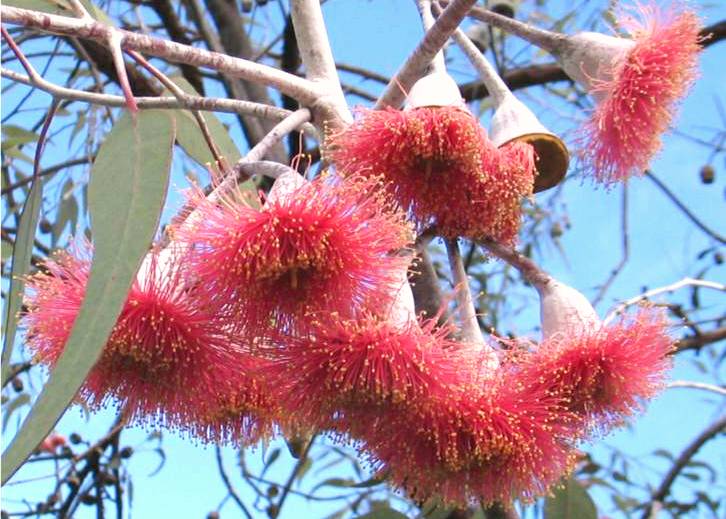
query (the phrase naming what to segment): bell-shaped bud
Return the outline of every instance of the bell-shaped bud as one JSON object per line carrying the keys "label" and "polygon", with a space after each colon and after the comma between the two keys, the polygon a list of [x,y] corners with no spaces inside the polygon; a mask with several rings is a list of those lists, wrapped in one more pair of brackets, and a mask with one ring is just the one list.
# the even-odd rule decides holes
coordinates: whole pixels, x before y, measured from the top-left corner
{"label": "bell-shaped bud", "polygon": [[267,204],[273,204],[283,200],[290,196],[307,182],[305,178],[292,169],[290,169],[279,176],[275,181],[267,196]]}
{"label": "bell-shaped bud", "polygon": [[477,70],[495,104],[495,111],[492,119],[490,135],[492,142],[498,147],[514,142],[522,142],[530,144],[534,149],[536,158],[535,167],[537,173],[534,184],[534,191],[539,192],[553,187],[563,179],[569,164],[569,154],[563,141],[544,126],[530,110],[513,95],[495,69],[461,30],[457,29],[452,36]]}
{"label": "bell-shaped bud", "polygon": [[600,320],[591,304],[582,293],[569,286],[550,278],[547,282],[537,285],[537,289],[540,296],[540,310],[543,341],[558,335],[575,335],[584,331],[593,329],[600,326]]}
{"label": "bell-shaped bud", "polygon": [[582,32],[567,37],[559,47],[555,54],[568,76],[583,85],[593,96],[600,103],[606,94],[594,88],[597,83],[607,82],[613,80],[615,65],[636,45],[635,41],[627,38],[616,37],[594,32]]}
{"label": "bell-shaped bud", "polygon": [[420,79],[414,84],[409,93],[405,105],[404,110],[411,110],[423,107],[436,107],[455,106],[467,111],[466,106],[459,89],[453,78],[447,74],[442,72],[435,72]]}
{"label": "bell-shaped bud", "polygon": [[525,142],[531,144],[534,148],[536,156],[535,166],[538,174],[535,179],[534,192],[540,192],[556,186],[565,176],[569,163],[569,153],[563,141],[543,125],[530,109],[510,93],[498,104],[491,121],[490,138],[499,147],[513,141]]}
{"label": "bell-shaped bud", "polygon": [[407,276],[408,264],[405,268],[401,268],[397,273],[396,277],[390,285],[393,298],[391,306],[388,315],[388,321],[398,328],[404,328],[411,323],[416,321],[416,314],[413,294]]}

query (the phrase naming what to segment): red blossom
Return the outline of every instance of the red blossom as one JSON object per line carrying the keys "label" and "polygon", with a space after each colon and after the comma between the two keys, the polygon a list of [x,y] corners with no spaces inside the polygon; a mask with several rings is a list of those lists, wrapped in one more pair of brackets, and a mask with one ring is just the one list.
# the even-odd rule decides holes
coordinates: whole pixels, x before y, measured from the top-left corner
{"label": "red blossom", "polygon": [[508,502],[514,494],[526,500],[542,495],[572,469],[576,456],[574,447],[580,428],[578,420],[562,406],[558,398],[524,384],[503,367],[496,376],[477,386],[464,387],[445,398],[432,399],[424,406],[393,409],[372,426],[363,438],[375,468],[389,471],[392,482],[406,489],[412,497],[424,500],[434,495],[461,506],[479,501],[487,503],[497,501]]}
{"label": "red blossom", "polygon": [[[358,120],[341,132],[331,136],[327,154],[343,174],[383,175],[389,189],[402,208],[406,209],[420,228],[436,225],[438,233],[449,237],[465,236],[474,237],[489,236],[500,241],[511,242],[519,227],[519,200],[532,192],[534,177],[534,155],[528,163],[526,153],[500,152],[487,137],[484,130],[469,112],[454,106],[424,107],[409,110],[361,110]],[[518,144],[517,149],[531,146]]]}
{"label": "red blossom", "polygon": [[374,416],[387,407],[400,404],[417,405],[417,401],[444,397],[459,387],[472,368],[467,366],[473,362],[461,354],[461,345],[447,337],[450,331],[446,328],[435,328],[435,320],[420,322],[413,320],[402,325],[371,315],[365,315],[355,320],[343,320],[334,315],[312,322],[310,334],[303,338],[288,338],[275,350],[274,379],[278,380],[285,406],[305,419],[306,423],[355,433],[365,431],[370,424],[350,417]]}
{"label": "red blossom", "polygon": [[378,187],[378,179],[357,177],[343,180],[325,175],[290,192],[270,199],[261,210],[253,209],[237,191],[224,196],[220,202],[209,201],[198,189],[192,194],[199,216],[194,225],[179,227],[175,236],[193,249],[187,260],[201,286],[215,298],[222,299],[238,323],[244,323],[259,335],[273,328],[279,331],[300,327],[308,314],[334,312],[350,317],[362,308],[371,305],[385,305],[388,300],[387,286],[407,260],[394,253],[408,246],[412,237],[410,228],[400,212],[396,212]]}
{"label": "red blossom", "polygon": [[[164,252],[154,251],[146,259],[128,295],[123,308],[100,358],[86,380],[81,390],[81,397],[91,408],[100,408],[114,399],[130,419],[145,423],[158,422],[171,428],[194,429],[196,422],[218,411],[220,399],[248,385],[248,373],[240,362],[241,346],[227,333],[225,324],[212,315],[208,301],[196,297],[203,294],[184,285],[184,273]],[[90,269],[89,253],[78,250],[75,255],[64,251],[44,263],[45,270],[28,278],[27,311],[23,317],[28,346],[39,361],[53,367],[61,356],[84,297]]]}
{"label": "red blossom", "polygon": [[666,330],[666,323],[661,313],[643,309],[632,318],[607,326],[570,334],[556,334],[544,341],[528,360],[522,376],[535,386],[542,388],[550,394],[561,396],[571,410],[588,418],[594,427],[606,430],[641,409],[644,401],[654,396],[663,386],[663,381],[671,365],[670,355],[673,343]]}
{"label": "red blossom", "polygon": [[53,432],[45,438],[38,448],[41,452],[45,452],[49,454],[55,454],[59,448],[67,445],[67,441],[66,437],[60,434]]}
{"label": "red blossom", "polygon": [[620,25],[631,33],[635,44],[622,58],[613,64],[609,80],[593,80],[593,93],[601,99],[585,129],[584,154],[593,165],[597,180],[608,183],[624,180],[634,173],[639,174],[646,170],[651,159],[661,148],[661,135],[668,129],[678,102],[687,92],[696,76],[698,54],[701,48],[699,44],[700,23],[696,14],[688,10],[676,14],[674,7],[663,11],[654,4],[641,8],[641,21],[631,16],[620,19]]}

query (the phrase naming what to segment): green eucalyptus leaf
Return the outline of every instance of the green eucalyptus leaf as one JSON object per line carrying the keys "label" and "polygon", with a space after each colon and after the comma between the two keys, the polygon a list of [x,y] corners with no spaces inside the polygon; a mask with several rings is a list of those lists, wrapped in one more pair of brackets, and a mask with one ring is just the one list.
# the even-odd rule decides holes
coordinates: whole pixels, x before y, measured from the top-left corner
{"label": "green eucalyptus leaf", "polygon": [[2,151],[5,151],[16,146],[37,141],[39,137],[36,133],[29,131],[14,125],[3,125],[2,130],[3,137],[1,147]]}
{"label": "green eucalyptus leaf", "polygon": [[[177,119],[177,141],[189,156],[201,165],[214,162],[214,158],[205,141],[203,135],[195,118],[189,110],[175,110],[174,113]],[[212,139],[222,155],[231,165],[238,161],[241,157],[239,150],[231,138],[227,129],[213,112],[202,112]],[[187,94],[198,95],[195,89],[187,80],[180,76],[173,76],[169,78]],[[163,95],[170,96],[174,95],[166,89]]]}
{"label": "green eucalyptus leaf", "polygon": [[2,425],[2,432],[4,433],[11,417],[14,412],[24,406],[30,403],[30,395],[26,393],[22,393],[9,402],[4,408],[4,413]]}
{"label": "green eucalyptus leaf", "polygon": [[53,0],[3,0],[3,5],[15,7],[53,14],[66,14],[66,3],[61,1]]}
{"label": "green eucalyptus leaf", "polygon": [[574,479],[571,478],[564,482],[563,486],[556,489],[553,496],[547,497],[545,501],[544,516],[545,519],[597,519],[597,511],[593,501],[584,487]]}
{"label": "green eucalyptus leaf", "polygon": [[2,456],[2,483],[7,481],[53,428],[72,400],[101,353],[119,314],[143,257],[148,251],[155,234],[168,187],[172,148],[174,140],[174,119],[162,111],[142,111],[133,119],[126,115],[118,120],[100,148],[91,172],[88,196],[95,249],[85,296],[64,351],[23,424]]}
{"label": "green eucalyptus leaf", "polygon": [[29,271],[37,226],[42,202],[43,181],[36,179],[33,184],[22,211],[15,243],[13,250],[12,269],[4,322],[5,334],[1,359],[2,367],[0,379],[3,387],[8,377],[17,326],[17,314],[21,306],[24,282],[24,278]]}
{"label": "green eucalyptus leaf", "polygon": [[52,246],[55,246],[69,223],[70,224],[72,233],[77,222],[79,210],[77,201],[73,193],[75,186],[73,181],[70,177],[64,184],[61,190],[61,201],[57,212],[55,221],[52,227]]}

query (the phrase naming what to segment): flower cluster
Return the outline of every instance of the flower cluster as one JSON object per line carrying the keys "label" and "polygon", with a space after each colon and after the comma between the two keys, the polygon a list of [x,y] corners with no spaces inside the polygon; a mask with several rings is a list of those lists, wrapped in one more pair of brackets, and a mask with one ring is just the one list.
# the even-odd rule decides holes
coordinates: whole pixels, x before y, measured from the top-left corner
{"label": "flower cluster", "polygon": [[383,176],[389,189],[401,207],[408,211],[420,229],[433,225],[442,236],[476,238],[488,236],[502,242],[513,242],[519,229],[521,199],[532,193],[535,175],[533,147],[525,143],[513,143],[499,149],[490,141],[484,130],[470,112],[457,106],[435,106],[403,110],[361,110],[357,121],[342,131],[330,137],[327,154],[341,172],[352,174]]}
{"label": "flower cluster", "polygon": [[[115,400],[130,420],[186,429],[212,420],[219,412],[219,401],[235,401],[240,412],[249,413],[244,421],[269,420],[274,413],[273,403],[264,397],[268,390],[254,381],[254,373],[259,369],[258,362],[246,365],[241,362],[243,346],[228,324],[220,321],[198,291],[186,284],[181,264],[162,260],[163,251],[154,250],[147,256],[100,357],[81,389],[81,397],[90,408],[99,408]],[[39,361],[52,367],[61,356],[82,303],[89,275],[91,247],[79,242],[73,253],[62,252],[44,263],[44,270],[28,278],[27,310],[23,318],[28,346]],[[241,433],[236,439],[247,438],[254,426],[234,429]],[[220,428],[227,429],[229,424],[216,421]],[[246,405],[253,400],[256,405]]]}
{"label": "flower cluster", "polygon": [[[645,308],[632,318],[605,326],[582,294],[544,275],[535,285],[540,292],[543,339],[535,348],[496,351],[482,340],[458,341],[455,327],[417,318],[407,277],[415,229],[430,229],[454,242],[460,237],[506,245],[515,242],[520,224],[522,199],[533,194],[539,157],[527,139],[509,138],[496,146],[465,106],[452,79],[432,73],[417,91],[419,101],[403,109],[361,110],[356,121],[329,137],[324,151],[337,170],[308,181],[291,169],[280,176],[267,196],[257,201],[224,180],[210,196],[197,187],[188,192],[191,214],[169,226],[170,244],[155,246],[146,256],[99,359],[83,386],[79,398],[94,409],[116,401],[130,420],[182,430],[203,441],[250,444],[281,431],[327,430],[337,437],[352,437],[371,466],[418,500],[436,496],[460,504],[536,498],[545,492],[573,467],[578,442],[620,424],[661,388],[672,345],[663,316]],[[595,66],[604,76],[585,78],[600,103],[587,132],[593,143],[587,148],[601,180],[611,183],[646,165],[670,119],[670,108],[692,80],[698,43],[696,17],[688,13],[668,16],[634,28],[634,42],[613,41],[596,47],[595,53],[571,46],[603,39],[586,35],[568,40],[571,60],[565,69],[578,76],[601,52],[617,58]],[[37,360],[52,368],[62,355],[85,295],[93,253],[91,245],[79,241],[75,248],[45,261],[41,270],[28,278],[23,320],[27,343]],[[425,85],[454,84],[444,97]],[[547,180],[547,186],[567,168],[558,162],[557,174]],[[41,447],[49,452],[59,447],[49,439]],[[455,285],[464,278],[463,268],[454,271]],[[569,160],[566,151],[558,150],[560,162]]]}

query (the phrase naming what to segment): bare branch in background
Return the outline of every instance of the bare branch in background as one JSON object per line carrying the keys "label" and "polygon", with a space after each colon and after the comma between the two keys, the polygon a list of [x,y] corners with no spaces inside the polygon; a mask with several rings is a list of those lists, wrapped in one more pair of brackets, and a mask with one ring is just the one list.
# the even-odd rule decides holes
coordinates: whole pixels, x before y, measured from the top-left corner
{"label": "bare branch in background", "polygon": [[99,22],[92,22],[16,8],[3,5],[0,10],[4,22],[17,24],[44,32],[88,39],[105,43],[109,34],[117,32],[125,47],[169,60],[174,62],[210,68],[234,77],[239,77],[274,87],[306,104],[315,104],[318,93],[307,80],[254,62],[184,45],[155,37],[114,28]]}
{"label": "bare branch in background", "polygon": [[726,432],[726,414],[715,421],[697,436],[676,459],[658,487],[652,495],[651,502],[647,504],[641,518],[646,519],[653,518],[664,502],[670,493],[672,485],[678,476],[704,444],[719,434]]}

